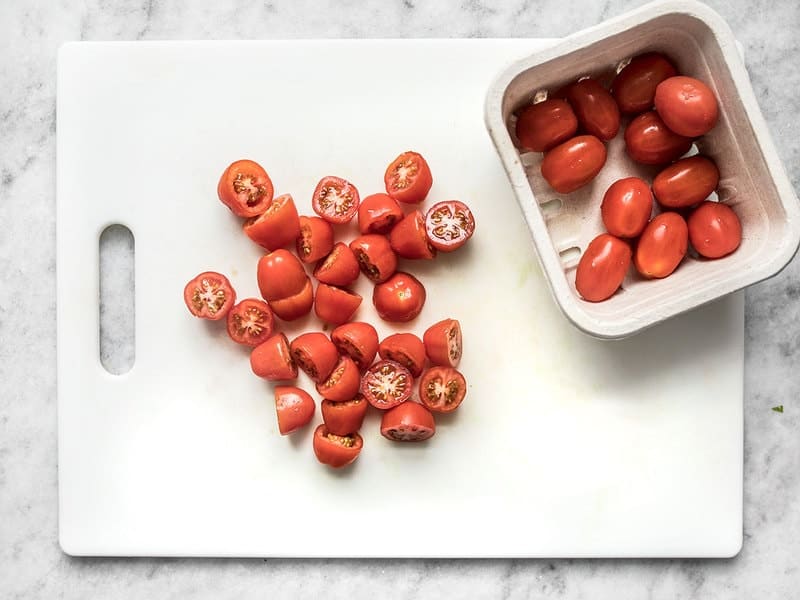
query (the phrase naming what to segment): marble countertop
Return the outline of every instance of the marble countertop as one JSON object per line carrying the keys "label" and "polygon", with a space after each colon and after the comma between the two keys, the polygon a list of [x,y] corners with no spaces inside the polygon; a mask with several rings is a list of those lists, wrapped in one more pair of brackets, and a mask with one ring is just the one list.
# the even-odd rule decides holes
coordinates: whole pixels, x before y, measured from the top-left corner
{"label": "marble countertop", "polygon": [[[57,471],[55,341],[55,145],[56,51],[62,42],[73,40],[244,39],[342,37],[559,37],[644,3],[638,0],[525,0],[492,3],[479,0],[311,1],[168,3],[161,0],[63,2],[7,0],[0,4],[0,275],[0,481],[0,598],[170,597],[237,598],[256,593],[261,596],[350,598],[379,596],[470,598],[791,598],[800,585],[800,441],[797,402],[800,392],[797,362],[800,355],[800,258],[793,261],[779,276],[749,289],[746,298],[744,547],[739,555],[731,560],[358,560],[319,560],[73,559],[61,553],[57,540]],[[795,34],[800,28],[800,8],[794,0],[716,0],[708,3],[728,21],[744,48],[747,67],[767,122],[795,190],[800,190],[800,97],[800,45]],[[783,404],[783,414],[771,409]]]}

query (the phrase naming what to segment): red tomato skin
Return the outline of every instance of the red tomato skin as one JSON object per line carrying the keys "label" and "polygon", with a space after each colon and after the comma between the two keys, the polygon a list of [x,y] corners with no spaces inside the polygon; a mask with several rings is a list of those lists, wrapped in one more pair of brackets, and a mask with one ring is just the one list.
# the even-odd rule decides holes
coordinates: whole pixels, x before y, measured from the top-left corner
{"label": "red tomato skin", "polygon": [[271,204],[274,192],[272,181],[262,166],[252,160],[238,160],[229,165],[223,173],[219,181],[217,190],[220,201],[224,204],[237,216],[247,218],[254,217],[264,212]]}
{"label": "red tomato skin", "polygon": [[378,352],[381,358],[397,362],[407,368],[413,377],[419,377],[424,368],[426,359],[426,351],[424,343],[419,337],[412,333],[408,332],[402,332],[389,335],[380,342]]}
{"label": "red tomato skin", "polygon": [[675,133],[688,137],[698,137],[707,133],[715,126],[718,119],[718,106],[716,98],[712,90],[703,82],[691,77],[681,76],[675,76],[664,80],[657,86],[654,101],[655,107],[665,124]]}
{"label": "red tomato skin", "polygon": [[333,402],[329,400],[323,400],[321,404],[321,410],[324,422],[329,431],[337,435],[343,436],[351,434],[358,431],[363,426],[363,421],[369,405],[361,394],[357,394],[353,399],[341,402]]}
{"label": "red tomato skin", "polygon": [[678,161],[670,165],[657,174],[652,185],[653,193],[660,204],[665,207],[672,208],[684,208],[699,203],[708,197],[716,188],[719,182],[720,174],[718,169],[714,162],[704,156],[696,155]]}
{"label": "red tomato skin", "polygon": [[583,130],[603,141],[607,141],[614,138],[619,130],[620,124],[620,113],[616,102],[612,96],[597,80],[590,78],[585,78],[574,83],[566,89],[566,98],[572,107]]}
{"label": "red tomato skin", "polygon": [[325,399],[336,402],[346,401],[354,398],[359,391],[361,380],[360,372],[354,361],[347,356],[340,356],[338,361],[331,373],[325,380],[317,383],[316,388],[317,392]]}
{"label": "red tomato skin", "polygon": [[325,322],[336,325],[340,325],[350,320],[357,310],[362,301],[362,297],[358,294],[352,291],[322,283],[317,286],[317,292],[314,305],[315,315]]}
{"label": "red tomato skin", "polygon": [[670,130],[655,111],[649,111],[638,116],[629,123],[625,131],[626,152],[634,160],[642,164],[653,165],[659,165],[671,162],[687,152],[691,148],[692,138],[682,136]]}
{"label": "red tomato skin", "polygon": [[391,246],[389,241],[385,236],[377,234],[364,234],[351,241],[349,245],[359,264],[360,269],[372,283],[381,283],[389,278],[397,269],[397,257]]}
{"label": "red tomato skin", "polygon": [[473,214],[467,205],[457,200],[449,200],[439,202],[430,207],[425,216],[425,232],[430,246],[442,252],[451,252],[463,246],[472,236],[475,230],[475,222]]}
{"label": "red tomato skin", "polygon": [[462,336],[460,324],[458,320],[447,318],[432,325],[424,332],[423,339],[425,352],[431,364],[440,366],[457,367],[460,362],[463,351],[462,344]]}
{"label": "red tomato skin", "polygon": [[597,137],[589,135],[582,135],[570,139],[546,153],[541,164],[541,174],[555,192],[564,194],[570,193],[586,185],[599,173],[606,161],[607,153],[605,146]]}
{"label": "red tomato skin", "polygon": [[553,98],[525,107],[519,111],[515,129],[516,135],[523,149],[535,152],[545,152],[574,136],[578,128],[578,120],[571,106],[566,100]]}
{"label": "red tomato skin", "polygon": [[[342,468],[354,462],[360,453],[363,446],[363,439],[357,432],[347,436],[338,436],[329,431],[325,425],[321,424],[316,429],[313,436],[313,450],[319,462],[333,468]],[[341,445],[342,438],[349,445]]]}
{"label": "red tomato skin", "polygon": [[244,223],[243,228],[244,233],[254,242],[269,251],[284,247],[294,242],[300,234],[300,221],[293,198],[288,194],[284,194],[274,199],[267,210],[259,216],[251,218]]}
{"label": "red tomato skin", "polygon": [[327,221],[317,216],[299,216],[299,224],[300,230],[296,240],[296,249],[297,255],[303,263],[307,264],[312,263],[324,258],[332,251],[334,244],[334,232],[331,224]]}
{"label": "red tomato skin", "polygon": [[648,278],[665,278],[675,271],[685,256],[688,248],[688,227],[686,221],[676,212],[664,212],[655,217],[646,227],[639,240],[634,257],[634,264],[641,275]]}
{"label": "red tomato skin", "polygon": [[274,328],[274,321],[273,314],[269,306],[261,300],[253,298],[247,298],[232,307],[227,316],[227,330],[230,337],[236,343],[255,347],[270,337]]}
{"label": "red tomato skin", "polygon": [[580,259],[576,274],[576,288],[583,299],[592,302],[599,302],[610,298],[619,288],[623,281],[631,261],[631,249],[627,243],[609,234],[604,233],[599,235],[590,242]]}
{"label": "red tomato skin", "polygon": [[606,229],[611,235],[622,238],[634,238],[641,234],[648,222],[652,213],[653,203],[653,197],[649,185],[642,179],[635,177],[629,177],[615,181],[609,188],[604,195],[601,205],[601,216]]}
{"label": "red tomato skin", "polygon": [[407,401],[384,412],[381,422],[381,435],[391,441],[406,442],[412,442],[423,441],[435,435],[435,419],[429,410],[417,402]]}
{"label": "red tomato skin", "polygon": [[377,193],[366,197],[361,202],[358,211],[358,220],[359,230],[361,234],[375,233],[380,234],[388,234],[404,216],[403,210],[397,202],[386,193]]}
{"label": "red tomato skin", "polygon": [[424,305],[426,297],[426,291],[421,282],[412,275],[399,271],[386,281],[374,286],[373,295],[373,303],[380,317],[384,320],[392,322],[407,322],[415,318],[421,311]]}
{"label": "red tomato skin", "polygon": [[316,407],[314,400],[308,393],[298,387],[290,386],[275,386],[274,395],[280,435],[287,435],[301,428],[309,423],[313,417]]}
{"label": "red tomato skin", "polygon": [[326,335],[320,332],[306,332],[296,337],[290,344],[290,352],[297,366],[305,372],[313,382],[318,383],[327,379],[339,361],[339,354],[337,348]]}
{"label": "red tomato skin", "polygon": [[313,272],[315,278],[321,283],[343,287],[351,284],[357,279],[360,272],[359,263],[354,253],[347,244],[340,242],[336,242],[332,250],[328,256],[318,262]]}
{"label": "red tomato skin", "polygon": [[389,244],[398,257],[410,259],[433,259],[436,255],[437,251],[431,244],[426,234],[424,217],[421,211],[415,209],[402,218],[389,233]]}
{"label": "red tomato skin", "polygon": [[727,205],[722,203],[706,201],[701,203],[690,215],[688,219],[688,229],[690,242],[697,252],[704,257],[713,259],[720,258],[732,253],[739,247],[742,237],[741,223],[735,212]]}
{"label": "red tomato skin", "polygon": [[348,223],[357,212],[360,201],[358,190],[353,184],[346,180],[335,176],[325,176],[320,180],[315,189],[312,199],[312,208],[317,215],[329,222],[335,224],[341,224]]}
{"label": "red tomato skin", "polygon": [[617,103],[621,112],[628,114],[645,112],[653,107],[656,88],[659,83],[668,78],[676,75],[677,71],[670,61],[660,53],[650,52],[635,57],[617,75],[612,83],[611,92]]}
{"label": "red tomato skin", "polygon": [[[456,368],[436,366],[425,371],[419,381],[419,397],[424,406],[433,412],[446,413],[452,412],[460,406],[466,394],[466,381],[463,375]],[[435,392],[435,385],[437,381],[444,386],[447,397],[444,403],[440,404]]]}
{"label": "red tomato skin", "polygon": [[275,315],[282,320],[287,321],[292,321],[300,318],[310,313],[313,302],[313,287],[309,278],[306,276],[306,280],[300,292],[289,297],[271,300],[269,304]]}
{"label": "red tomato skin", "polygon": [[331,339],[341,354],[349,355],[363,372],[373,361],[378,351],[379,341],[377,332],[373,326],[365,322],[350,322],[339,326],[331,332]]}
{"label": "red tomato skin", "polygon": [[[419,204],[424,200],[432,186],[433,181],[431,171],[427,162],[421,154],[411,151],[406,151],[393,160],[387,168],[384,177],[384,181],[387,194],[398,202],[413,204]],[[409,171],[408,177],[402,177],[402,172]]]}
{"label": "red tomato skin", "polygon": [[257,267],[257,280],[259,289],[264,299],[268,301],[284,299],[302,292],[308,278],[299,259],[286,249],[278,249],[260,258]]}
{"label": "red tomato skin", "polygon": [[254,374],[270,381],[292,380],[296,378],[298,374],[297,365],[292,357],[287,337],[282,333],[278,332],[253,349],[250,355],[251,368]]}
{"label": "red tomato skin", "polygon": [[[222,274],[210,271],[201,273],[188,282],[184,289],[184,299],[187,307],[194,317],[215,321],[224,319],[236,302],[236,293],[229,280]],[[217,298],[210,309],[207,301],[203,300],[203,295],[213,295]],[[220,298],[215,290],[222,290],[222,303],[217,306]]]}

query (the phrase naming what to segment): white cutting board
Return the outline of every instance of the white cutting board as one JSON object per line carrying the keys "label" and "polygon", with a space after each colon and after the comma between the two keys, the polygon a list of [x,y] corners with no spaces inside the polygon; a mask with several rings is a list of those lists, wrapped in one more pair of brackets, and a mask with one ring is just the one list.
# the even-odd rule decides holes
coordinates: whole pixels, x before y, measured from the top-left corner
{"label": "white cutting board", "polygon": [[[549,43],[543,40],[412,40],[176,43],[77,43],[61,48],[58,72],[58,359],[60,542],[66,553],[80,555],[351,556],[731,556],[742,543],[742,470],[743,298],[736,295],[622,342],[598,342],[576,331],[558,311],[542,278],[524,222],[482,122],[484,91],[495,73],[510,61]],[[469,394],[456,415],[440,419],[436,436],[427,444],[399,446],[380,438],[375,414],[364,424],[365,449],[353,468],[336,473],[316,463],[311,447],[311,428],[290,439],[278,436],[270,385],[250,374],[247,351],[228,342],[224,330],[190,318],[182,299],[183,284],[197,272],[212,268],[229,274],[241,297],[256,296],[255,266],[260,251],[240,232],[240,223],[216,200],[216,183],[222,167],[243,156],[265,164],[280,192],[292,192],[302,212],[310,213],[310,194],[321,175],[337,174],[352,180],[364,195],[380,190],[386,162],[407,148],[426,155],[436,178],[430,199],[460,198],[471,205],[477,221],[477,234],[463,251],[412,267],[428,288],[428,303],[411,329],[421,333],[427,325],[448,315],[461,319],[466,344],[462,368],[469,382]],[[108,375],[98,359],[98,237],[111,222],[127,225],[135,236],[136,365],[125,376]],[[358,288],[366,297],[357,317],[377,321],[363,277]],[[286,330],[289,335],[319,326],[311,318]]]}

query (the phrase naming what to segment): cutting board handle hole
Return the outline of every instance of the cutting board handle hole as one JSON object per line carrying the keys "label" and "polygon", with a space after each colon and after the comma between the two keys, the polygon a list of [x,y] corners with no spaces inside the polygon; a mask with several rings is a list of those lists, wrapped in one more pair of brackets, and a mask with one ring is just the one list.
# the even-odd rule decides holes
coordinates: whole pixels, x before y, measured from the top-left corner
{"label": "cutting board handle hole", "polygon": [[99,359],[106,371],[115,375],[125,374],[132,368],[135,360],[135,282],[134,263],[135,241],[131,230],[124,225],[113,224],[103,229],[99,239]]}

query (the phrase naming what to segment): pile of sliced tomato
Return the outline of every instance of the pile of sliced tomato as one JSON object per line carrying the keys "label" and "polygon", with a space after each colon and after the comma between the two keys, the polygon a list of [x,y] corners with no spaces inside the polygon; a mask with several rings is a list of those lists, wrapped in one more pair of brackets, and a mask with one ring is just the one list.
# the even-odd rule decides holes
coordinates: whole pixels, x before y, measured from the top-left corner
{"label": "pile of sliced tomato", "polygon": [[[442,201],[420,210],[434,182],[427,161],[417,152],[405,152],[392,161],[385,170],[384,191],[361,198],[355,184],[336,176],[323,177],[315,188],[311,204],[316,215],[299,215],[291,194],[275,196],[271,178],[259,164],[250,160],[237,160],[225,170],[218,185],[218,197],[235,215],[245,218],[243,233],[267,251],[257,263],[256,278],[262,298],[249,298],[239,301],[229,280],[219,272],[203,272],[185,285],[184,300],[192,315],[214,321],[225,319],[231,340],[251,347],[250,362],[253,374],[276,383],[274,397],[279,431],[283,436],[303,428],[313,420],[317,403],[307,391],[291,383],[302,371],[313,383],[321,401],[322,424],[313,432],[313,450],[319,462],[337,468],[353,463],[365,443],[360,433],[369,406],[382,412],[380,434],[392,441],[423,441],[435,435],[434,413],[453,412],[466,395],[466,380],[457,369],[463,351],[460,321],[448,317],[426,328],[421,338],[412,332],[391,333],[381,340],[373,324],[353,320],[363,298],[351,287],[362,273],[374,286],[372,301],[379,317],[390,324],[415,320],[424,307],[427,293],[422,282],[410,273],[399,269],[401,260],[434,259],[438,252],[451,252],[463,246],[474,234],[475,220],[468,206],[459,200]],[[277,321],[289,322],[307,316],[312,309],[323,325],[318,331],[307,331],[290,340],[278,328]],[[336,232],[355,220],[359,232],[348,242],[336,240]],[[322,329],[335,325],[329,336]]]}
{"label": "pile of sliced tomato", "polygon": [[720,113],[713,91],[699,79],[679,75],[672,62],[660,53],[650,52],[635,57],[617,73],[608,89],[591,76],[572,83],[543,100],[518,111],[515,132],[521,150],[544,152],[540,173],[554,191],[566,195],[590,183],[605,165],[607,154],[604,143],[614,138],[623,126],[627,154],[638,164],[663,166],[651,183],[639,177],[627,177],[614,182],[605,193],[599,208],[606,231],[593,239],[583,253],[576,272],[576,289],[586,301],[598,302],[610,298],[620,287],[632,262],[642,278],[665,278],[676,270],[692,247],[702,259],[724,258],[738,248],[742,238],[741,224],[734,210],[725,203],[707,200],[718,187],[721,172],[709,157],[696,155],[684,158],[695,140],[709,132],[716,124]]}

